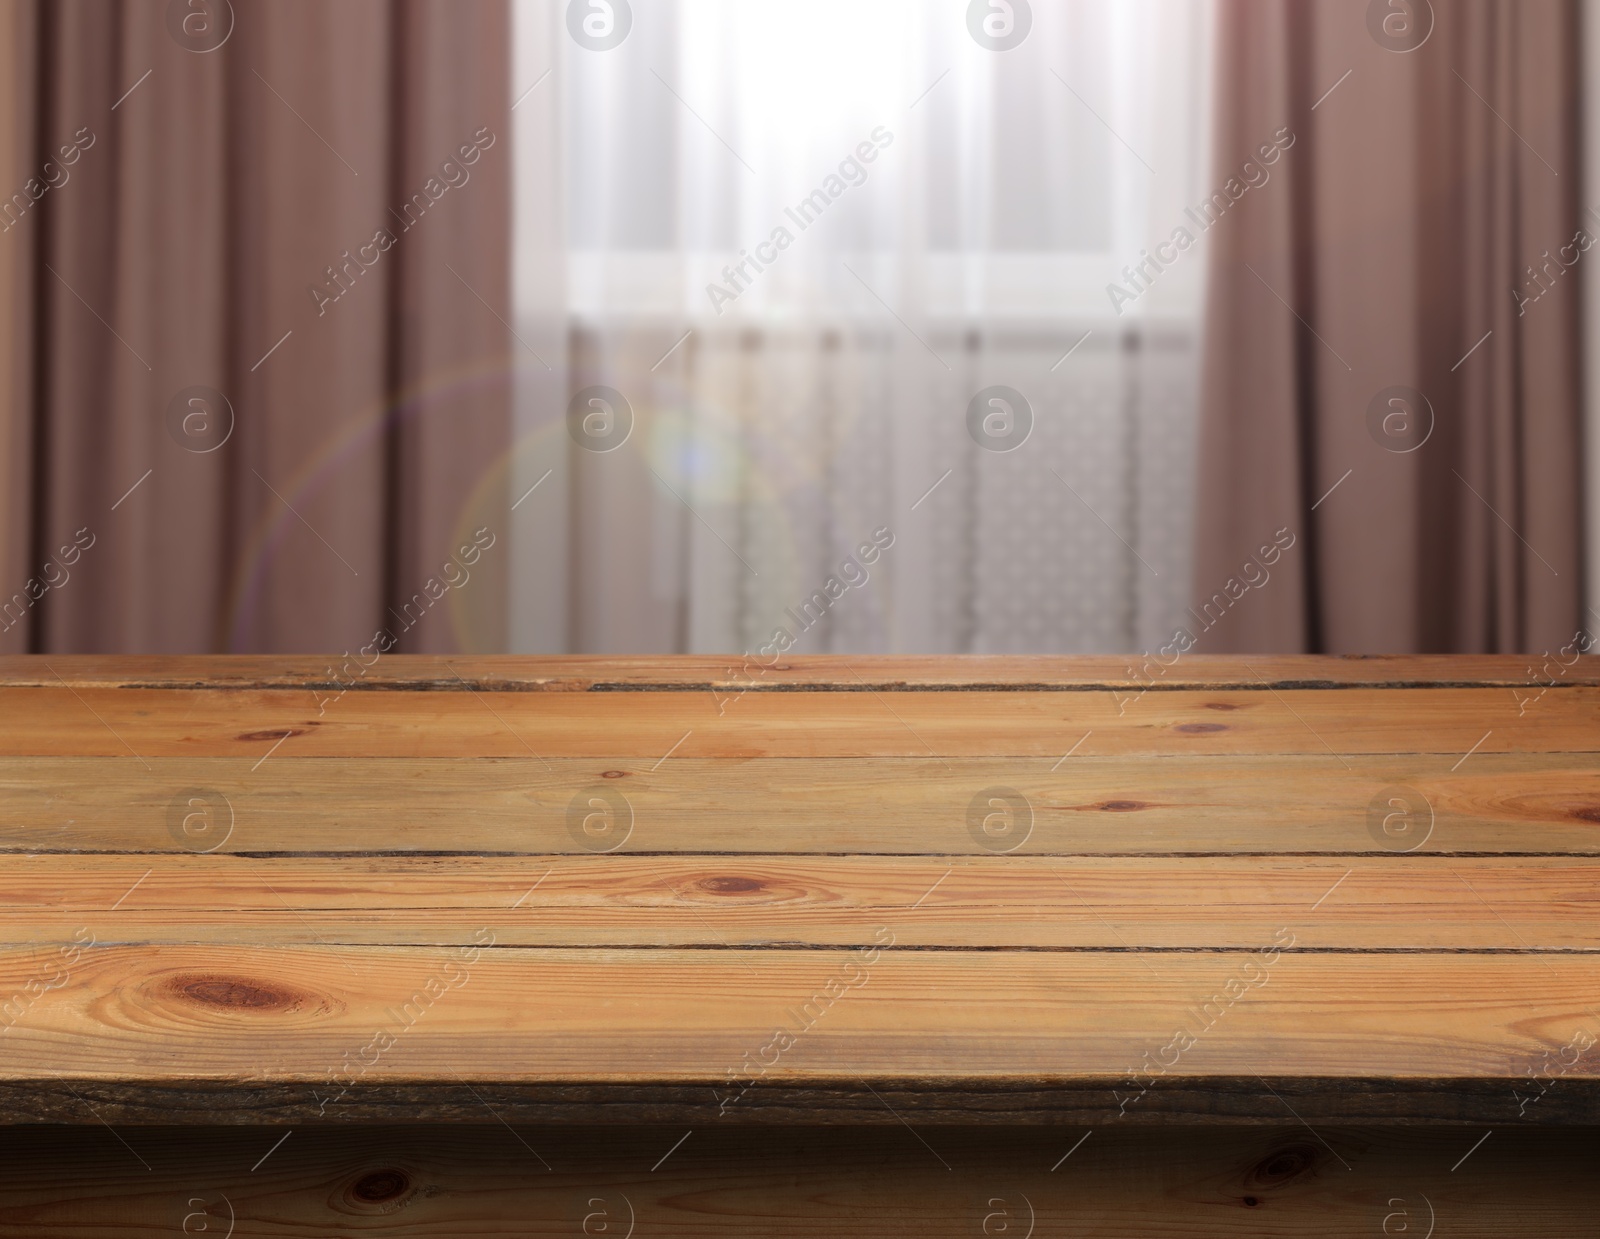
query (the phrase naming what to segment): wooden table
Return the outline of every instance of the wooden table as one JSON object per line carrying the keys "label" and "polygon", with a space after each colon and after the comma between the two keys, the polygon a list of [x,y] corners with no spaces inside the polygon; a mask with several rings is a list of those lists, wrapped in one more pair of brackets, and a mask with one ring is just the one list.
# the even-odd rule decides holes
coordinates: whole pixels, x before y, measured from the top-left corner
{"label": "wooden table", "polygon": [[1002,1234],[1091,1215],[1105,1234],[1143,1234],[1161,1216],[1219,1235],[1287,1225],[1422,1236],[1441,1209],[1455,1234],[1592,1223],[1600,1095],[1600,685],[1591,660],[1461,659],[883,659],[435,659],[368,654],[369,659],[0,659],[0,1117],[11,1183],[0,1189],[0,1234],[58,1234],[233,1233],[536,1234],[694,1234]]}

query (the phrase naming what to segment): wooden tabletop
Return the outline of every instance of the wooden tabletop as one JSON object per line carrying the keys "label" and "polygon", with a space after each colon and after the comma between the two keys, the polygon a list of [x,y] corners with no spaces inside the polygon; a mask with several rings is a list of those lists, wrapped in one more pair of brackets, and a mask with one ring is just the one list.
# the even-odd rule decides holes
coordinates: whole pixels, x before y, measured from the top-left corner
{"label": "wooden tabletop", "polygon": [[440,659],[367,654],[360,660],[0,658],[0,1121],[198,1123],[312,1121],[1075,1123],[1428,1120],[1515,1125],[1600,1122],[1600,689],[1595,660],[1431,659],[840,659]]}

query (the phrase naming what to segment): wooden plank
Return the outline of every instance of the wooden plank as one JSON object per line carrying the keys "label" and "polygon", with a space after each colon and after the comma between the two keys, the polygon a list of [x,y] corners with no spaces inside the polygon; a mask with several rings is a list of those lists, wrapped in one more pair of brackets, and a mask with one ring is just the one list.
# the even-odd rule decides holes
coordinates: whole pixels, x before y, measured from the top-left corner
{"label": "wooden plank", "polygon": [[1350,754],[1428,753],[1456,761],[1472,754],[1600,751],[1600,689],[1579,686],[1551,694],[1523,713],[1508,688],[1440,688],[1400,693],[1382,689],[1158,692],[1134,699],[1106,692],[928,691],[887,694],[816,692],[751,693],[730,705],[705,692],[487,694],[463,692],[351,692],[332,702],[307,690],[147,690],[0,688],[0,756],[119,756],[140,763],[157,756],[236,756],[261,761],[311,756],[596,758],[628,765],[663,763],[671,757],[1059,757],[1081,740],[1086,755],[1199,757],[1272,753],[1320,756],[1342,765]]}
{"label": "wooden plank", "polygon": [[326,1083],[295,1084],[277,1080],[154,1082],[57,1077],[0,1082],[0,1109],[6,1124],[84,1124],[89,1118],[116,1125],[161,1126],[389,1126],[424,1122],[440,1125],[483,1123],[485,1114],[505,1123],[614,1126],[723,1124],[744,1128],[832,1125],[946,1127],[995,1126],[1161,1128],[1175,1125],[1252,1126],[1275,1123],[1291,1111],[1321,1128],[1325,1123],[1476,1128],[1508,1122],[1566,1128],[1600,1126],[1600,1097],[1591,1078],[1562,1078],[1544,1092],[1540,1081],[1467,1076],[1450,1079],[1332,1076],[1278,1077],[1209,1075],[1170,1079],[1122,1111],[1129,1088],[1092,1080],[1058,1079],[1020,1083],[941,1076],[881,1079],[866,1093],[860,1081],[763,1083],[725,1111],[717,1103],[718,1090],[703,1083],[594,1084],[499,1082],[476,1077],[372,1083],[337,1088],[335,1102]]}
{"label": "wooden plank", "polygon": [[1196,687],[1258,689],[1269,686],[1358,686],[1495,685],[1537,694],[1542,687],[1600,686],[1600,656],[1577,656],[1574,647],[1538,655],[1405,655],[1317,656],[1184,654],[1175,661],[1139,655],[984,655],[890,656],[786,655],[774,667],[733,655],[620,656],[616,655],[508,656],[361,655],[190,655],[120,656],[94,655],[0,656],[0,685],[203,689],[290,688],[457,690],[465,683],[480,690],[581,692],[622,688],[764,690],[806,686],[858,691],[925,687],[1104,688],[1118,691]]}
{"label": "wooden plank", "polygon": [[84,940],[161,945],[471,945],[476,929],[491,923],[499,946],[716,947],[871,946],[879,925],[890,926],[898,947],[1078,949],[1165,951],[1229,948],[1253,952],[1282,926],[1292,925],[1296,950],[1600,951],[1600,863],[1558,860],[1418,857],[1284,858],[961,858],[706,856],[633,856],[261,858],[218,856],[117,857],[48,855],[13,858],[0,873],[0,944],[45,949]]}
{"label": "wooden plank", "polygon": [[[1522,1117],[1513,1091],[1569,1046],[1573,1057],[1551,1088],[1590,1122],[1600,1119],[1599,959],[1585,955],[1273,954],[1270,939],[1256,954],[1189,952],[1156,958],[1130,953],[529,949],[98,947],[75,953],[0,950],[0,992],[15,994],[0,1083],[26,1087],[30,1102],[0,1112],[9,1121],[38,1117],[42,1106],[59,1122],[91,1083],[121,1121],[171,1121],[172,1098],[204,1084],[246,1088],[257,1103],[288,1119],[330,1118],[368,1089],[428,1084],[414,1117],[460,1117],[480,1081],[499,1099],[561,1100],[575,1120],[608,1108],[591,1090],[668,1086],[686,1090],[677,1103],[721,1116],[789,1087],[826,1086],[853,1101],[852,1113],[879,1110],[872,1088],[935,1083],[942,1092],[1001,1107],[1008,1087],[1075,1090],[1100,1096],[1102,1122],[1122,1121],[1167,1088],[1260,1078],[1268,1092],[1232,1097],[1258,1120],[1279,1114],[1272,1089],[1292,1089],[1306,1118],[1337,1117],[1353,1098],[1327,1082],[1410,1084],[1418,1118],[1439,1111],[1433,1091],[1466,1079],[1482,1087],[1471,1108],[1454,1116],[1494,1123]],[[1310,1102],[1293,1086],[1321,1082]]]}
{"label": "wooden plank", "polygon": [[183,1234],[252,1239],[379,1233],[392,1239],[537,1236],[829,1239],[869,1235],[929,1239],[1067,1234],[1136,1239],[1152,1236],[1429,1235],[1490,1239],[1515,1234],[1579,1235],[1592,1232],[1597,1132],[1500,1129],[1453,1174],[1451,1170],[1481,1133],[1462,1129],[1404,1130],[1283,1125],[1259,1129],[1086,1130],[1082,1129],[716,1128],[676,1128],[505,1128],[491,1121],[487,1127],[330,1129],[290,1128],[122,1131],[50,1129],[0,1132],[0,1153],[10,1171],[0,1189],[0,1236],[33,1239],[151,1239]]}
{"label": "wooden plank", "polygon": [[[1600,853],[1600,764],[1585,755],[1476,753],[1464,763],[1422,756],[1213,757],[1192,761],[1086,756],[1082,747],[1069,758],[701,759],[618,765],[592,759],[302,758],[146,758],[0,758],[0,850],[285,852],[438,851],[547,855],[614,846],[621,851],[985,855],[1015,843],[1017,854],[1396,852]],[[1033,828],[1022,841],[988,837],[969,820],[996,787],[1021,795]],[[596,788],[633,827],[620,842],[573,831]],[[1411,815],[1383,830],[1395,794]]]}
{"label": "wooden plank", "polygon": [[81,664],[82,683],[0,687],[0,1110],[7,1122],[198,1122],[482,1121],[485,1103],[508,1121],[1143,1123],[1178,1118],[1547,1123],[1600,1122],[1600,859],[1600,692],[1577,666],[1536,697],[1506,682],[1461,686],[1448,667],[1387,666],[1366,686],[1314,659],[1211,667],[1255,682],[1108,686],[1090,663],[902,664],[816,664],[799,680],[711,690],[694,662],[483,663],[462,677],[452,660],[387,665],[384,678],[318,682],[293,662],[218,665],[235,687],[156,687],[204,664]]}

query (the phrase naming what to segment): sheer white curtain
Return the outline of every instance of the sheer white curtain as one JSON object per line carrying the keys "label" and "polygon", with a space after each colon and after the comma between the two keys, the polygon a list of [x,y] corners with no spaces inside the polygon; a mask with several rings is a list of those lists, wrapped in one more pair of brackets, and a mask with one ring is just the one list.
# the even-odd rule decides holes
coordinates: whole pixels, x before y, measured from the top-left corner
{"label": "sheer white curtain", "polygon": [[[909,0],[680,0],[633,4],[624,40],[598,51],[569,34],[566,4],[521,4],[516,42],[517,312],[522,347],[513,630],[523,650],[743,652],[788,631],[797,652],[1122,651],[1166,641],[1187,598],[1197,319],[1203,255],[1198,245],[1140,278],[1146,290],[1116,307],[1107,286],[1139,290],[1123,273],[1189,221],[1183,209],[1204,198],[1207,8],[1190,0],[1110,0],[1013,6],[1027,38],[995,51],[972,33],[1003,29],[1003,6]],[[634,418],[631,436],[615,450],[591,451],[567,432],[569,398],[596,385],[621,393]],[[970,432],[969,403],[996,385],[1004,404],[978,403],[992,434]]]}

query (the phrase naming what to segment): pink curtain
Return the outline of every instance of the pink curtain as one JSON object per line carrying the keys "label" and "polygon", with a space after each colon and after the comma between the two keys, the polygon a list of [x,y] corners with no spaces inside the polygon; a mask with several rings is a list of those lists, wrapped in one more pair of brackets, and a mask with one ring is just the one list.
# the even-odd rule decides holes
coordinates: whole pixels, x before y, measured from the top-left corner
{"label": "pink curtain", "polygon": [[333,651],[358,649],[386,626],[401,650],[497,649],[504,643],[504,455],[509,444],[509,63],[507,6],[495,0],[188,0],[17,0],[0,10],[0,169],[0,313],[8,350],[0,401],[0,651]]}
{"label": "pink curtain", "polygon": [[1569,642],[1582,621],[1578,269],[1599,260],[1600,219],[1579,213],[1577,6],[1572,0],[1401,0],[1221,0],[1213,200],[1206,218],[1212,266],[1205,325],[1195,632],[1200,651],[1369,652],[1542,651]]}

